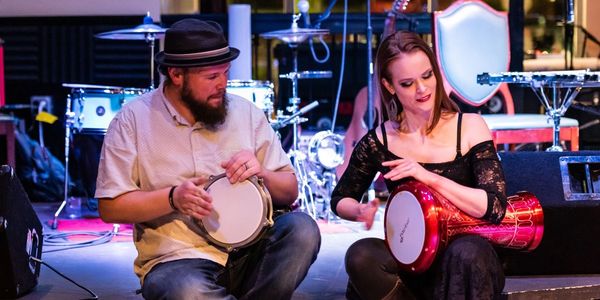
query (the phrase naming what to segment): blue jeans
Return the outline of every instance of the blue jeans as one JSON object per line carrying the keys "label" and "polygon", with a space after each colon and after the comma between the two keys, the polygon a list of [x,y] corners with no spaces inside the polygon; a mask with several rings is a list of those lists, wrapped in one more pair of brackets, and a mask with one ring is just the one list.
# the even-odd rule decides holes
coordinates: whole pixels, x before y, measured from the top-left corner
{"label": "blue jeans", "polygon": [[277,216],[274,224],[256,244],[231,253],[226,267],[206,259],[185,259],[162,263],[157,265],[146,275],[142,288],[142,295],[147,299],[290,299],[294,291],[300,284],[308,272],[310,266],[316,259],[320,246],[321,239],[318,226],[314,220],[304,213],[292,212]]}

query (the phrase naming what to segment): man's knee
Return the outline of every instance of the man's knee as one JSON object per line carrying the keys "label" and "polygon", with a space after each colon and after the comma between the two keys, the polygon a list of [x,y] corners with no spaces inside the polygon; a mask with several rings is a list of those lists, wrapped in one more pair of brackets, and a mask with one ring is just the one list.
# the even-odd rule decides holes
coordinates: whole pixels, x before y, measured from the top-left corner
{"label": "man's knee", "polygon": [[286,239],[293,240],[293,244],[298,247],[308,250],[312,249],[319,250],[321,239],[319,228],[315,221],[311,217],[304,213],[293,212],[280,217],[282,218],[281,230],[286,231]]}

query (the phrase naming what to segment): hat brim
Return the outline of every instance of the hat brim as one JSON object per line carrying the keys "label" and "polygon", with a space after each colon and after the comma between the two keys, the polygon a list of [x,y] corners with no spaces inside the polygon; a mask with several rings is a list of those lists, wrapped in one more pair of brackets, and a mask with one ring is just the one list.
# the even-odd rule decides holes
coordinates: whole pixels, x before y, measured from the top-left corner
{"label": "hat brim", "polygon": [[196,67],[209,66],[221,64],[229,62],[235,59],[239,56],[240,52],[237,48],[230,47],[230,51],[227,55],[221,56],[215,58],[211,58],[195,60],[178,60],[180,61],[172,60],[165,60],[164,50],[160,52],[155,55],[155,61],[158,65],[162,66],[171,67]]}

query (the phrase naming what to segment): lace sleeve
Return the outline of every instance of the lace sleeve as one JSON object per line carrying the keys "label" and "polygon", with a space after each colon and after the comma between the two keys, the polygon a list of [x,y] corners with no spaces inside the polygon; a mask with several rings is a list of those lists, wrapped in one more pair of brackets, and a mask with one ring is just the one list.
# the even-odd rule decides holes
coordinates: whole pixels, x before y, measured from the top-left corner
{"label": "lace sleeve", "polygon": [[337,211],[336,207],[339,201],[343,198],[349,197],[360,201],[364,193],[368,188],[373,180],[378,170],[381,166],[381,152],[378,151],[378,147],[376,141],[377,137],[373,129],[365,135],[356,145],[353,151],[347,168],[336,185],[331,197],[331,209],[337,216]]}
{"label": "lace sleeve", "polygon": [[504,217],[507,205],[507,200],[504,174],[496,151],[492,142],[486,142],[477,146],[471,154],[472,167],[476,188],[480,188],[486,191],[488,199],[488,206],[485,214],[482,218],[496,224],[500,223]]}

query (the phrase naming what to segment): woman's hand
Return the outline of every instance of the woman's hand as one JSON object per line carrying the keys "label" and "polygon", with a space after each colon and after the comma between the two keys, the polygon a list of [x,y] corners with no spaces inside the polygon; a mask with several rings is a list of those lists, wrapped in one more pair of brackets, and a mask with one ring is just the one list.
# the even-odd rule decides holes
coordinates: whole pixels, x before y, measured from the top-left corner
{"label": "woman's hand", "polygon": [[384,178],[389,180],[396,181],[403,179],[403,178],[412,177],[419,181],[424,182],[426,177],[429,172],[420,165],[419,163],[412,159],[404,158],[405,159],[400,159],[382,162],[382,166],[392,169],[384,175]]}
{"label": "woman's hand", "polygon": [[358,213],[356,217],[356,221],[363,222],[365,223],[365,229],[370,230],[374,222],[374,219],[380,204],[379,198],[375,198],[375,199],[365,204],[361,203],[359,205]]}

